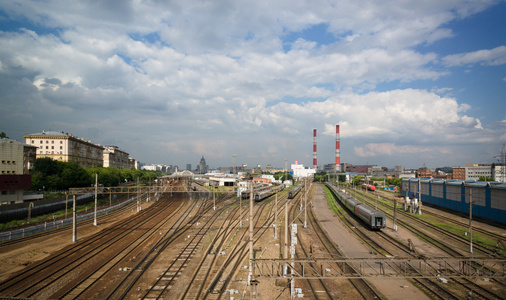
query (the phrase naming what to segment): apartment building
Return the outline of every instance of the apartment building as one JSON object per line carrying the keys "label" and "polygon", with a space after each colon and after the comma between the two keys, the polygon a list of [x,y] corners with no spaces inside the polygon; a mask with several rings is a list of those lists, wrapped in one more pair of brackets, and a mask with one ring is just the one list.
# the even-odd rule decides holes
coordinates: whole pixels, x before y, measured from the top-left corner
{"label": "apartment building", "polygon": [[55,160],[67,162],[75,162],[85,168],[97,166],[103,166],[103,155],[104,147],[95,144],[82,138],[75,137],[68,133],[53,131],[43,131],[39,133],[28,134],[23,137],[26,139],[26,144],[37,147],[36,158],[49,157]]}
{"label": "apartment building", "polygon": [[131,168],[130,162],[129,159],[129,153],[119,149],[117,146],[104,146],[103,157],[103,167],[115,167],[119,169],[122,169]]}
{"label": "apartment building", "polygon": [[31,177],[29,174],[25,174],[24,170],[25,160],[24,156],[25,150],[25,145],[20,142],[4,138],[0,138],[0,205],[19,203],[23,202],[23,193],[25,189],[31,189]]}

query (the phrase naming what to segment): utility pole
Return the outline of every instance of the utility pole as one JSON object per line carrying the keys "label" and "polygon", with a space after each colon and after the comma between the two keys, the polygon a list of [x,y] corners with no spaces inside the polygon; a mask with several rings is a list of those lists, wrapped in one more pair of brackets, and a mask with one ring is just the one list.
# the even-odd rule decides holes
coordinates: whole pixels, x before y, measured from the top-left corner
{"label": "utility pole", "polygon": [[72,225],[73,231],[73,237],[72,241],[75,242],[76,242],[77,238],[76,225],[77,220],[76,219],[76,198],[74,193],[73,198],[73,227]]}
{"label": "utility pole", "polygon": [[67,214],[68,200],[68,194],[66,191],[65,196],[66,194],[65,210],[65,219],[67,219]]}
{"label": "utility pole", "polygon": [[257,286],[258,282],[255,280],[254,275],[254,264],[253,241],[253,206],[253,180],[251,181],[250,196],[250,214],[249,218],[250,226],[250,238],[249,247],[250,252],[249,257],[250,257],[249,270],[249,281],[248,279],[250,286],[250,299],[256,299],[257,293]]}
{"label": "utility pole", "polygon": [[[288,204],[286,201],[285,206],[285,226],[284,245],[284,259],[287,259],[288,257],[288,233],[289,235],[288,228]],[[284,275],[287,275],[287,266],[285,265],[284,271]]]}
{"label": "utility pole", "polygon": [[285,173],[284,180],[287,180],[287,160],[285,157]]}
{"label": "utility pole", "polygon": [[421,178],[419,178],[418,185],[418,195],[419,193],[418,201],[419,199],[418,204],[418,212],[421,216],[422,212],[421,207],[422,207],[421,192]]}
{"label": "utility pole", "polygon": [[139,176],[137,179],[137,212],[141,211],[140,196],[140,191],[139,180]]}
{"label": "utility pole", "polygon": [[277,239],[277,226],[278,222],[277,219],[278,203],[278,193],[276,193],[275,196],[275,209],[274,216],[275,214],[274,231],[274,239]]}
{"label": "utility pole", "polygon": [[469,225],[470,243],[470,253],[473,253],[472,233],[472,201],[473,203],[472,196],[472,190],[473,189],[469,188]]}
{"label": "utility pole", "polygon": [[[305,189],[304,200],[304,228],[307,228],[307,206],[308,190]],[[306,179],[306,183],[308,182],[307,177]],[[306,184],[304,185],[306,186]]]}
{"label": "utility pole", "polygon": [[397,199],[394,199],[394,209],[393,224],[393,228],[396,232],[397,230],[396,220],[397,216]]}
{"label": "utility pole", "polygon": [[242,223],[242,193],[241,191],[239,199],[240,205],[239,215],[240,219],[239,227],[242,228],[243,224]]}
{"label": "utility pole", "polygon": [[98,184],[98,175],[96,172],[95,188],[95,201],[94,218],[94,226],[97,226],[97,200]]}

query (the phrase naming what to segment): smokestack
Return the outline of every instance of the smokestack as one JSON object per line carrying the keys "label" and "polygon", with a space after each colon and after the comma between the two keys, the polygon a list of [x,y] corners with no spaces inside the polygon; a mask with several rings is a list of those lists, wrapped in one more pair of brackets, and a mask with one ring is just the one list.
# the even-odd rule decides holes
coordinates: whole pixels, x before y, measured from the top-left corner
{"label": "smokestack", "polygon": [[335,156],[336,172],[340,172],[340,138],[339,125],[336,125],[336,143]]}
{"label": "smokestack", "polygon": [[316,172],[317,168],[317,144],[316,135],[317,137],[316,129],[313,129],[313,165]]}

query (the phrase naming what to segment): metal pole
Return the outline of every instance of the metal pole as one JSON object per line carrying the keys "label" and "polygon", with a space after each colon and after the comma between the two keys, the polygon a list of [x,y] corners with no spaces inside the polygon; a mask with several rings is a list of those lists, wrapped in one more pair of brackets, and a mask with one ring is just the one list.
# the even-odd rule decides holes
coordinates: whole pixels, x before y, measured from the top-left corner
{"label": "metal pole", "polygon": [[67,219],[67,214],[68,200],[68,193],[64,193],[66,194],[66,200],[65,205],[66,203],[65,208],[65,219]]}
{"label": "metal pole", "polygon": [[275,214],[274,231],[274,239],[277,239],[277,225],[278,223],[277,218],[278,202],[278,195],[276,192],[275,197],[275,209],[274,216]]}
{"label": "metal pole", "polygon": [[216,210],[215,199],[215,192],[216,192],[213,188],[213,209]]}
{"label": "metal pole", "polygon": [[397,218],[396,214],[397,216],[397,199],[394,199],[394,209],[393,224],[393,228],[396,232],[397,231],[396,218]]}
{"label": "metal pole", "polygon": [[73,237],[72,241],[75,242],[76,242],[77,238],[76,225],[76,198],[74,194],[73,197]]}
{"label": "metal pole", "polygon": [[140,192],[139,177],[137,179],[137,211],[138,213],[141,209],[140,208]]}
{"label": "metal pole", "polygon": [[[288,217],[288,204],[286,201],[285,206],[285,224],[284,249],[284,259],[287,259],[288,257]],[[284,274],[285,276],[287,273],[287,267],[285,263]]]}
{"label": "metal pole", "polygon": [[[307,228],[307,204],[308,190],[306,190],[304,196],[304,228]],[[306,177],[306,181],[307,183],[307,179]]]}
{"label": "metal pole", "polygon": [[98,184],[98,175],[96,172],[95,189],[95,199],[94,216],[94,226],[97,226],[97,200]]}
{"label": "metal pole", "polygon": [[243,225],[242,222],[242,191],[239,198],[240,206],[239,214],[240,220],[239,226],[241,229]]}
{"label": "metal pole", "polygon": [[473,253],[472,233],[472,190],[470,187],[469,192],[469,225],[470,243],[470,253]]}
{"label": "metal pole", "polygon": [[[251,282],[254,280],[253,275],[253,262],[254,258],[253,249],[253,180],[251,181],[250,194],[250,203],[249,224],[249,277],[248,284],[251,285]],[[250,297],[252,300],[253,296],[253,289],[250,285]]]}

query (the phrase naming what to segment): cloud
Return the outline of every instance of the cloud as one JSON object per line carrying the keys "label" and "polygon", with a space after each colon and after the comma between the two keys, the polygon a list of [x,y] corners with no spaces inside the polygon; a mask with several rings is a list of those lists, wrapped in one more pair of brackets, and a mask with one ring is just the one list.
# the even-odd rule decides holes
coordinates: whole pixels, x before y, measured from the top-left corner
{"label": "cloud", "polygon": [[449,150],[444,148],[438,147],[424,147],[408,145],[398,145],[391,143],[371,143],[366,145],[363,147],[355,147],[354,150],[356,154],[360,157],[373,157],[377,155],[396,155],[400,154],[402,155],[406,154],[413,155],[418,155],[422,153],[435,152],[435,151],[446,154],[450,152]]}
{"label": "cloud", "polygon": [[[324,143],[335,135],[335,124],[341,124],[344,151],[362,157],[366,152],[393,156],[395,151],[407,154],[426,153],[427,145],[448,144],[448,149],[462,144],[462,140],[487,142],[503,133],[472,114],[472,105],[449,93],[453,88],[449,83],[429,93],[436,80],[451,74],[439,64],[448,67],[476,63],[492,66],[503,63],[504,47],[444,57],[428,48],[417,50],[454,35],[447,24],[490,7],[491,2],[429,1],[340,2],[332,4],[325,1],[212,1],[203,3],[150,1],[84,1],[76,3],[61,1],[6,1],[1,8],[7,18],[18,22],[31,21],[13,31],[0,31],[0,125],[15,124],[26,133],[47,129],[62,130],[92,139],[103,144],[115,143],[141,161],[185,164],[192,155],[229,163],[232,153],[240,153],[251,163],[284,165],[284,159],[304,158],[311,145],[310,129],[318,128]],[[325,42],[304,32],[312,29],[329,39]],[[417,83],[431,81],[428,90]],[[441,147],[438,153],[445,153],[445,147]]]}
{"label": "cloud", "polygon": [[506,46],[501,46],[488,50],[488,49],[465,53],[450,55],[447,56],[442,59],[444,64],[448,66],[457,66],[474,64],[479,63],[483,65],[490,66],[496,66],[506,64]]}

